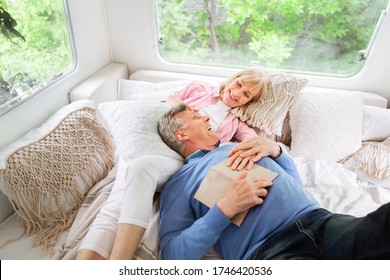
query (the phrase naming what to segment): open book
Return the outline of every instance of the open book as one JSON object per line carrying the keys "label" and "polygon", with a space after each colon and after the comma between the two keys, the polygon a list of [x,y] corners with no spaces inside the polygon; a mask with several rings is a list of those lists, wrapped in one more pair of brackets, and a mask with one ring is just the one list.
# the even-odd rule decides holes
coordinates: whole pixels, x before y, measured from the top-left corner
{"label": "open book", "polygon": [[[199,188],[194,197],[196,199],[210,208],[221,198],[222,198],[227,188],[232,181],[238,176],[242,173],[248,171],[247,178],[258,177],[262,177],[271,181],[275,179],[278,175],[278,174],[270,170],[255,164],[250,170],[243,170],[239,171],[233,170],[229,167],[226,166],[228,158],[220,163],[211,168],[206,177]],[[240,226],[246,215],[248,210],[233,216],[232,221],[235,225]]]}

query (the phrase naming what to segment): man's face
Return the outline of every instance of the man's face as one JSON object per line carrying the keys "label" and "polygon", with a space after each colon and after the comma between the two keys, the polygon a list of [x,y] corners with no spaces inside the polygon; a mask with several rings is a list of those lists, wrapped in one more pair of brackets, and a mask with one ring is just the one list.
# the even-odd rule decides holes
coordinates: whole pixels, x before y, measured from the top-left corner
{"label": "man's face", "polygon": [[219,139],[219,134],[211,130],[211,127],[209,121],[210,118],[207,116],[200,116],[197,112],[190,110],[177,113],[174,117],[180,119],[185,123],[185,128],[182,128],[177,131],[176,136],[180,141],[190,141],[205,148],[216,143]]}

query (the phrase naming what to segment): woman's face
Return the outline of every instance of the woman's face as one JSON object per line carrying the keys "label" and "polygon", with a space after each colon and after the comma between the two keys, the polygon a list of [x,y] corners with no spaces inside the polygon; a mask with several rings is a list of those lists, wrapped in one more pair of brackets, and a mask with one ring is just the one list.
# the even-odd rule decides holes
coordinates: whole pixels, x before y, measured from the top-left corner
{"label": "woman's face", "polygon": [[220,96],[223,103],[229,107],[232,108],[243,105],[247,103],[252,100],[255,95],[255,93],[250,91],[256,84],[256,82],[244,82],[238,77],[230,83],[226,85],[223,91]]}

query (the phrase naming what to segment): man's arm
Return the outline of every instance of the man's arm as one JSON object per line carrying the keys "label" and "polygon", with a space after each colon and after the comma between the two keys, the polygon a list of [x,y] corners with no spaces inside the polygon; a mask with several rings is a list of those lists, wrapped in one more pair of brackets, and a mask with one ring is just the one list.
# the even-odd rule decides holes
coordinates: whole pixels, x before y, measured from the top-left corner
{"label": "man's arm", "polygon": [[263,178],[247,178],[247,173],[243,173],[238,176],[230,185],[225,194],[217,203],[217,205],[222,212],[230,219],[234,217],[235,215],[247,210],[255,205],[259,205],[263,203],[263,199],[267,194],[267,190],[264,188],[271,186],[272,182]]}
{"label": "man's arm", "polygon": [[200,202],[191,197],[192,201],[184,199],[173,192],[164,192],[161,199],[160,220],[160,229],[159,233],[162,259],[200,259],[205,255],[218,240],[222,232],[231,223],[230,219],[237,214],[263,202],[263,198],[267,195],[266,187],[272,186],[272,182],[261,178],[247,178],[247,173],[243,173],[236,178],[229,186],[224,196],[202,217],[197,220],[194,216],[195,210],[190,205],[194,207],[200,206]]}
{"label": "man's arm", "polygon": [[189,201],[184,200],[173,193],[167,193],[166,196],[161,196],[160,221],[159,235],[161,254],[161,259],[201,259],[212,247],[217,241],[221,233],[231,222],[220,210],[216,205],[209,210],[204,216],[197,220],[195,220],[194,214]]}
{"label": "man's arm", "polygon": [[287,174],[288,174],[295,178],[298,183],[303,187],[304,187],[303,181],[302,180],[299,174],[294,161],[292,159],[286,152],[282,152],[281,155],[276,158],[274,158],[275,162],[285,170]]}

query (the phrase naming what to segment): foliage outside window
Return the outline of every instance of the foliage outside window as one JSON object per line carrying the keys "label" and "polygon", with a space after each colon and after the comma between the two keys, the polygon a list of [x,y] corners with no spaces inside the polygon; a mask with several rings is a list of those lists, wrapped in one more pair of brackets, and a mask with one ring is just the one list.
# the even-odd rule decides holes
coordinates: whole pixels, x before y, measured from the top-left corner
{"label": "foliage outside window", "polygon": [[0,110],[0,114],[3,114],[49,85],[55,81],[58,77],[66,71],[71,69],[73,62],[73,55],[70,41],[64,4],[63,0],[0,0]]}
{"label": "foliage outside window", "polygon": [[157,0],[160,38],[159,50],[161,57],[168,61],[175,62],[231,67],[244,67],[250,64],[258,64],[265,67],[281,69],[293,72],[303,72],[344,77],[353,75],[362,69],[364,61],[362,55],[369,45],[382,11],[388,4],[388,0],[248,0]]}

